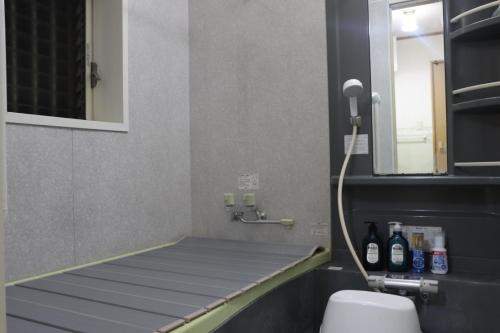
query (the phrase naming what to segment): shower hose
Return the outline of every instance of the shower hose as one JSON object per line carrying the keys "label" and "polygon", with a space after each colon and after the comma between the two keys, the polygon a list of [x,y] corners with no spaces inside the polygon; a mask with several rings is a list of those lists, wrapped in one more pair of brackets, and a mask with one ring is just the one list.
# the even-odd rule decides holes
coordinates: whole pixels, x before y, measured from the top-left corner
{"label": "shower hose", "polygon": [[353,125],[352,134],[352,139],[348,148],[345,159],[343,163],[339,179],[337,196],[338,208],[338,212],[341,226],[343,234],[349,250],[358,268],[363,275],[364,279],[368,281],[368,274],[364,268],[355,250],[347,230],[343,208],[342,194],[343,192],[343,184],[346,170],[350,160],[357,137],[358,126]]}

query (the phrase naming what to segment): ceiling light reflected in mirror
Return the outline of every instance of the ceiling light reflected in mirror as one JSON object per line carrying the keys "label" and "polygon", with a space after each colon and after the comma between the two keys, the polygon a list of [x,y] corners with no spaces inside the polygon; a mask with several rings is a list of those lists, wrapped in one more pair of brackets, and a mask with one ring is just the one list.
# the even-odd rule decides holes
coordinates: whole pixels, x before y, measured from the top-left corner
{"label": "ceiling light reflected in mirror", "polygon": [[403,13],[403,21],[401,26],[401,30],[404,32],[414,32],[418,30],[418,27],[416,19],[415,9],[411,10],[405,10]]}

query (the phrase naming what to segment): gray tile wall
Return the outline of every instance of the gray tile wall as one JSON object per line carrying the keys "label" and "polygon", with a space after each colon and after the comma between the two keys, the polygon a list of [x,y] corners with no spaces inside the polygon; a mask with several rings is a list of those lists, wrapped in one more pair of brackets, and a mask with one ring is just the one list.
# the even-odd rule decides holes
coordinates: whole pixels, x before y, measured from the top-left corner
{"label": "gray tile wall", "polygon": [[[316,243],[328,244],[328,237],[312,236],[310,230],[313,223],[330,223],[328,115],[325,8],[324,0],[281,0],[277,1],[255,0],[230,0],[198,1],[189,1],[190,11],[190,61],[192,215],[194,235],[275,242]],[[260,174],[260,190],[256,191],[258,201],[270,216],[296,218],[297,224],[290,232],[279,226],[242,225],[231,221],[223,206],[223,192],[237,192],[237,175],[247,172]]]}
{"label": "gray tile wall", "polygon": [[165,243],[191,233],[190,182],[189,91],[189,26],[187,0],[129,0],[129,87],[130,133],[119,133],[63,129],[18,125],[7,125],[8,200],[9,210],[6,226],[6,268],[7,280],[14,280]]}

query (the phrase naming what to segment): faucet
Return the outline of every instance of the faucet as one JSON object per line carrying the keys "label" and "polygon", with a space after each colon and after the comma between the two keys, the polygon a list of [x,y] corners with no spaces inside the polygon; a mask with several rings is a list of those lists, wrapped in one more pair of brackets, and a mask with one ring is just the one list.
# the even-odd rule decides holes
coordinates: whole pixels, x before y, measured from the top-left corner
{"label": "faucet", "polygon": [[[280,224],[290,229],[295,224],[294,220],[289,218],[277,219],[269,219],[266,214],[264,210],[259,209],[255,203],[244,205],[235,205],[233,201],[231,204],[226,204],[226,209],[230,211],[232,215],[232,220],[241,222],[247,224]],[[245,217],[245,213],[253,213],[256,217],[253,219],[249,219]]]}
{"label": "faucet", "polygon": [[396,291],[401,296],[408,296],[408,292],[415,292],[420,294],[421,299],[425,302],[429,300],[430,295],[439,293],[439,281],[426,279],[420,276],[390,275],[380,276],[370,275],[368,278],[368,283],[369,287],[385,291],[392,290]]}

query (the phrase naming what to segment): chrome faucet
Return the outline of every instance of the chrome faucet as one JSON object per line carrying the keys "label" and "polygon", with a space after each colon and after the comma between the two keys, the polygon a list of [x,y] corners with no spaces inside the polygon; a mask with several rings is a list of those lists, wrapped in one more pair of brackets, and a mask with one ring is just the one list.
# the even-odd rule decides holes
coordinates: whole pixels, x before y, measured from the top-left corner
{"label": "chrome faucet", "polygon": [[[247,224],[280,224],[288,228],[292,228],[295,223],[293,219],[286,218],[282,219],[268,219],[267,215],[264,211],[259,209],[256,205],[246,206],[248,205],[226,205],[226,209],[230,211],[232,215],[232,220],[241,222]],[[255,219],[251,219],[245,218],[245,213],[251,213],[255,215]]]}

